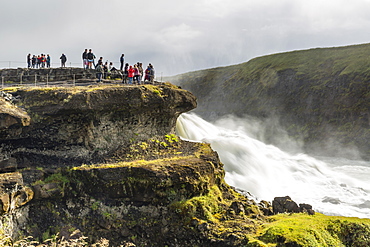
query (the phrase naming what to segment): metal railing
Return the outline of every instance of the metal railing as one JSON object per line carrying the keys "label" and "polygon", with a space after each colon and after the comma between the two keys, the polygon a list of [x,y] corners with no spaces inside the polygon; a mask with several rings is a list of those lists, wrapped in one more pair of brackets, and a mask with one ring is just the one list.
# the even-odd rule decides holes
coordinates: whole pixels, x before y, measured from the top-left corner
{"label": "metal railing", "polygon": [[[27,68],[28,66],[27,62],[25,61],[0,61],[0,68]],[[66,67],[76,67],[83,68],[83,62],[73,62],[75,61],[68,62],[68,61],[65,63]],[[51,64],[50,64],[52,68],[57,68],[61,67],[61,63],[58,59],[57,61],[59,62],[51,62]],[[120,63],[121,62],[113,61],[108,61],[119,65]]]}
{"label": "metal railing", "polygon": [[[17,61],[0,61],[0,70],[3,69],[14,69],[21,68],[25,69],[29,67],[28,66],[27,62]],[[84,68],[83,63],[82,61],[78,63],[74,62],[66,62],[66,67],[71,68]],[[57,63],[52,63],[50,64],[50,68],[46,68],[46,66],[42,68],[35,68],[31,67],[30,69],[46,69],[61,68],[61,63],[59,62]],[[163,82],[163,72],[161,72],[160,81]],[[120,62],[112,62],[116,64],[120,64]],[[157,79],[159,79],[158,76]]]}
{"label": "metal railing", "polygon": [[[85,84],[87,83],[90,84],[97,82],[97,74],[95,70],[86,70],[85,73],[76,73],[54,74],[41,74],[35,73],[31,75],[17,74],[19,75],[0,75],[1,84],[1,88],[9,87],[14,86],[52,86],[62,85],[63,86],[76,86],[76,83]],[[116,72],[102,73],[102,78],[105,83],[123,83],[123,74]],[[155,83],[153,84],[161,83],[161,81],[157,81],[149,82],[142,81],[143,84],[150,83]],[[37,68],[32,70],[37,72]],[[127,78],[126,83],[129,82]]]}
{"label": "metal railing", "polygon": [[[4,69],[11,68],[27,68],[28,66],[27,62],[17,61],[0,61],[0,68],[6,68]],[[74,62],[68,62],[67,60],[66,65],[68,67],[81,67],[82,69],[83,65],[82,62],[78,63]],[[59,62],[57,63],[53,62],[52,64],[51,62],[51,67],[56,68],[61,67],[61,63]]]}
{"label": "metal railing", "polygon": [[[92,81],[97,79],[95,70],[87,70],[82,73],[73,73],[72,71],[69,73],[67,72],[63,74],[58,74],[52,73],[54,74],[44,73],[38,73],[38,69],[31,69],[33,74],[26,74],[20,73],[16,75],[0,75],[1,83],[1,87],[3,88],[7,86],[12,86],[16,85],[23,86],[35,86],[42,85],[49,86],[49,84],[67,84],[72,83],[74,86],[78,81],[85,80]],[[122,74],[118,73],[106,73],[105,79],[111,79],[111,81],[122,81]]]}

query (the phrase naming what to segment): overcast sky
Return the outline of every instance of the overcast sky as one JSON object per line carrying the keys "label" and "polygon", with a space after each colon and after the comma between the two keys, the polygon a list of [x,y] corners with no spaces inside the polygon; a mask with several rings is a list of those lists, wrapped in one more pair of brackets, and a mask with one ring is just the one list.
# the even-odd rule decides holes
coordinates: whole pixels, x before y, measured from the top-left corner
{"label": "overcast sky", "polygon": [[59,58],[62,53],[66,53],[68,66],[82,66],[81,54],[85,48],[92,48],[97,57],[103,56],[104,60],[112,61],[117,67],[120,55],[124,53],[128,63],[142,62],[145,68],[148,63],[153,64],[158,74],[172,75],[184,72],[245,62],[255,57],[279,52],[312,48],[340,46],[370,42],[370,0],[232,0],[188,0],[184,1],[166,0],[136,0],[132,1],[116,0],[13,0],[1,1],[0,16],[1,28],[0,45],[0,68],[26,66],[26,57],[28,53],[35,54],[50,53],[54,67],[59,66],[60,62]]}

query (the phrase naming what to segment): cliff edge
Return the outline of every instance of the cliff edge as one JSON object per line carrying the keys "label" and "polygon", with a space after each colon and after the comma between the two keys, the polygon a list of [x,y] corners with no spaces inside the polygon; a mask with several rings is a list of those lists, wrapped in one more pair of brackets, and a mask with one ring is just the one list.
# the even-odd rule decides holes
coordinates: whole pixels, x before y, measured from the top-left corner
{"label": "cliff edge", "polygon": [[69,165],[74,162],[81,163],[88,163],[103,159],[122,147],[126,147],[133,141],[146,140],[153,136],[163,136],[174,131],[176,120],[179,115],[196,107],[196,99],[191,93],[173,86],[166,85],[156,86],[151,85],[135,86],[122,86],[110,85],[88,87],[58,88],[10,88],[4,91],[10,94],[9,100],[0,97],[1,110],[0,119],[0,138],[3,144],[0,148],[0,161],[10,157],[17,160],[17,167],[29,167],[36,163],[40,166],[55,167]]}
{"label": "cliff edge", "polygon": [[[370,235],[370,220],[326,216],[313,212],[309,205],[298,205],[287,197],[279,199],[278,208],[265,201],[257,202],[249,198],[247,192],[238,192],[224,182],[225,172],[216,152],[207,144],[182,141],[173,133],[178,115],[196,107],[196,99],[191,93],[166,82],[159,85],[125,86],[112,84],[67,88],[32,88],[16,87],[3,89],[3,95],[0,99],[0,246],[7,246],[319,246],[365,246],[370,244],[370,239],[362,237]],[[285,213],[272,216],[277,211]]]}

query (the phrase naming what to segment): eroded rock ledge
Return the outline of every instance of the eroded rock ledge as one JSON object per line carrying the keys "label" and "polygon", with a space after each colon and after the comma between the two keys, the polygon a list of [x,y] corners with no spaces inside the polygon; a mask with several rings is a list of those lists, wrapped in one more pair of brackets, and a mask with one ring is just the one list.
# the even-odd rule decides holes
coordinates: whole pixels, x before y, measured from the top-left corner
{"label": "eroded rock ledge", "polygon": [[12,104],[0,98],[1,109],[0,114],[0,139],[2,143],[0,150],[0,161],[11,157],[17,160],[18,167],[28,167],[37,162],[39,166],[61,166],[75,161],[88,163],[94,160],[98,160],[133,141],[146,140],[153,136],[174,133],[175,122],[179,115],[196,107],[196,99],[192,94],[169,84],[164,84],[157,86],[150,85],[136,86],[123,86],[111,85],[88,87],[60,88],[22,88],[10,89],[6,90],[18,100]]}

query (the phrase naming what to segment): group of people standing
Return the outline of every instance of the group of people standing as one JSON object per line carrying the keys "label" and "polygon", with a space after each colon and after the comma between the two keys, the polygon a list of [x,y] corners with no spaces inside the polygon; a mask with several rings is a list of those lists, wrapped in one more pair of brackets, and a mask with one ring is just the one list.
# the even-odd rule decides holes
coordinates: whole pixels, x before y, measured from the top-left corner
{"label": "group of people standing", "polygon": [[[36,55],[31,56],[31,54],[28,54],[27,57],[27,64],[28,68],[50,68],[51,66],[51,58],[49,54],[45,55],[46,54]],[[65,54],[62,54],[60,58],[61,62],[61,67],[66,67],[66,64],[67,58]]]}
{"label": "group of people standing", "polygon": [[[120,74],[122,71],[122,78],[123,78],[122,82],[125,84],[137,84],[139,85],[143,83],[148,82],[153,83],[154,81],[155,71],[153,65],[149,63],[148,67],[145,71],[143,70],[142,63],[138,62],[133,65],[125,64],[125,56],[123,53],[120,57],[120,69],[119,71],[114,67],[112,62],[103,64],[103,60],[102,56],[98,61],[97,65],[94,64],[95,55],[93,54],[91,48],[88,53],[86,48],[82,55],[83,63],[85,68],[90,68],[93,63],[97,72],[97,78],[100,83],[105,76],[113,71],[118,71]],[[144,74],[144,81],[142,79]]]}
{"label": "group of people standing", "polygon": [[[120,68],[119,70],[114,67],[111,61],[108,65],[108,61],[103,64],[103,58],[102,56],[95,65],[95,61],[96,57],[92,50],[93,49],[85,49],[82,54],[83,66],[84,69],[96,69],[98,81],[101,82],[103,78],[106,79],[110,72],[116,72],[122,75],[123,80],[122,82],[126,84],[141,84],[146,82],[153,83],[155,75],[155,71],[153,65],[149,63],[145,71],[143,70],[142,63],[137,62],[137,63],[133,65],[125,64],[125,56],[123,53],[120,57]],[[28,54],[27,59],[28,68],[50,68],[51,64],[51,58],[49,54],[34,55]],[[61,62],[61,67],[66,67],[66,63],[67,59],[66,55],[63,53],[60,58]]]}
{"label": "group of people standing", "polygon": [[95,61],[96,57],[92,51],[92,49],[85,49],[85,50],[82,55],[83,63],[83,67],[86,69],[92,69],[93,64],[95,69],[96,68]]}
{"label": "group of people standing", "polygon": [[31,54],[28,54],[27,57],[27,62],[28,68],[50,68],[51,62],[51,58],[49,54],[45,55],[46,54],[42,54],[37,56],[35,55],[31,56]]}
{"label": "group of people standing", "polygon": [[[137,84],[139,85],[143,83],[148,82],[153,83],[155,73],[153,65],[151,64],[148,65],[146,70],[144,72],[142,65],[142,63],[136,62],[138,63],[131,66],[127,63],[125,65],[123,72],[124,72],[123,79],[123,83],[133,84]],[[144,81],[143,79],[142,81],[143,77],[144,75]]]}

